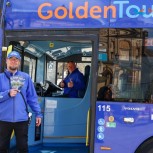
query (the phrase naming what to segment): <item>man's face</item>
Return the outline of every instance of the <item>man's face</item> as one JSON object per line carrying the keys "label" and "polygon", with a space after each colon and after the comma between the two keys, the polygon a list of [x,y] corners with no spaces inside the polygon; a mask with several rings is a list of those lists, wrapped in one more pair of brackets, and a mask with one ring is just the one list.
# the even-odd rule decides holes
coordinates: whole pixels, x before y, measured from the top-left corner
{"label": "man's face", "polygon": [[67,68],[70,73],[74,71],[76,67],[76,66],[74,62],[71,62],[67,63]]}
{"label": "man's face", "polygon": [[14,71],[18,69],[20,65],[20,60],[19,59],[15,57],[10,57],[12,58],[7,58],[6,62],[7,66],[7,69],[11,71]]}
{"label": "man's face", "polygon": [[111,86],[107,89],[112,90],[112,87]]}

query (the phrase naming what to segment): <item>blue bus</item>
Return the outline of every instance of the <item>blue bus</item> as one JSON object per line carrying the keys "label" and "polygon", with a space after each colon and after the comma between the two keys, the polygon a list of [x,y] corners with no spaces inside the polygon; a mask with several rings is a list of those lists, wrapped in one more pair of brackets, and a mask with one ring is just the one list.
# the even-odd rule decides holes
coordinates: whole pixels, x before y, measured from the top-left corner
{"label": "blue bus", "polygon": [[[23,1],[13,0],[0,0],[0,71],[3,72],[5,68],[5,59],[9,51],[14,50],[18,51],[22,56],[21,66],[20,69],[30,75],[35,86],[38,96],[38,100],[42,110],[43,117],[43,121],[40,127],[36,129],[34,116],[29,127],[29,137],[28,141],[29,147],[29,152],[38,153],[56,152],[61,153],[130,153],[153,153],[153,147],[153,74],[153,6],[151,1],[135,0],[89,0],[84,1],[64,0],[49,1],[41,0],[34,1],[28,0]],[[83,74],[85,79],[86,87],[85,91],[78,94],[78,98],[73,98],[63,97],[63,90],[58,85],[67,75],[66,63],[69,61],[74,61],[79,69]],[[112,86],[111,100],[103,99],[98,98],[102,89],[107,86]],[[11,135],[10,153],[16,153],[14,132]]]}

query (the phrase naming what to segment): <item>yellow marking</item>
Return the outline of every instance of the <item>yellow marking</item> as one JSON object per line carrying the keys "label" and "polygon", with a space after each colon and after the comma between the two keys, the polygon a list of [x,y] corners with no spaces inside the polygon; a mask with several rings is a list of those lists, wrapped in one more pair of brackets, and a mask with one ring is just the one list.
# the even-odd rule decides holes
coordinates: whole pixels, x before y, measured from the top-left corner
{"label": "yellow marking", "polygon": [[50,43],[49,46],[51,48],[53,48],[54,47],[54,43]]}
{"label": "yellow marking", "polygon": [[100,147],[101,150],[111,150],[111,148],[109,147]]}
{"label": "yellow marking", "polygon": [[89,118],[90,108],[88,111],[87,117],[87,121],[86,134],[86,146],[90,145],[89,144]]}
{"label": "yellow marking", "polygon": [[13,138],[14,134],[14,129],[11,135],[11,140]]}
{"label": "yellow marking", "polygon": [[12,50],[12,47],[14,46],[10,45],[8,48],[7,52],[7,56]]}

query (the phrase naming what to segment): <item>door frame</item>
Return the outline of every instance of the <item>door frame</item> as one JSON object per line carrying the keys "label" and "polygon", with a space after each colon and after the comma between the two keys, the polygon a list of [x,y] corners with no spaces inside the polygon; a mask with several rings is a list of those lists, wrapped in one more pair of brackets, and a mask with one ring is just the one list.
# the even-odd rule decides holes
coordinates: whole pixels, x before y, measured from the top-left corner
{"label": "door frame", "polygon": [[91,76],[91,87],[90,106],[89,125],[89,146],[90,150],[89,153],[93,153],[94,151],[94,143],[95,119],[96,102],[97,96],[97,85],[98,65],[98,59],[99,39],[99,29],[87,29],[81,30],[83,29],[77,30],[44,30],[40,29],[42,30],[22,30],[5,31],[5,35],[4,44],[6,46],[8,46],[10,41],[15,41],[26,40],[24,41],[33,40],[51,40],[49,41],[56,40],[89,40],[92,42],[92,46],[93,50],[92,53],[91,72],[92,72],[90,78]]}

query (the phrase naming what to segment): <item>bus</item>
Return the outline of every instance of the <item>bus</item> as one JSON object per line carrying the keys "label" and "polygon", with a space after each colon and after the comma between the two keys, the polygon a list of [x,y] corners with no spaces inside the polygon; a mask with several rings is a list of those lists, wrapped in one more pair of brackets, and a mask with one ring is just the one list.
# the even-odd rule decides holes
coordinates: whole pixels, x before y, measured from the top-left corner
{"label": "bus", "polygon": [[[12,0],[0,0],[0,71],[3,72],[6,66],[5,60],[8,52],[15,50],[21,54],[22,58],[20,70],[29,74],[34,84],[37,93],[43,116],[43,120],[40,127],[36,129],[35,120],[35,114],[29,127],[28,139],[29,152],[38,153],[57,153],[121,153],[153,153],[153,147],[153,74],[153,23],[152,19],[153,15],[153,6],[151,1],[135,0],[88,0],[84,1],[64,0],[49,1],[41,0],[34,1],[28,0],[24,1]],[[67,76],[66,62],[74,61],[84,77],[86,87],[84,92],[78,93],[78,98],[73,98],[63,97],[63,89],[59,87],[59,83]],[[111,86],[112,90],[111,100],[103,100],[98,98],[101,89],[106,86]],[[16,153],[16,145],[14,132],[12,133],[10,147],[10,153]]]}

